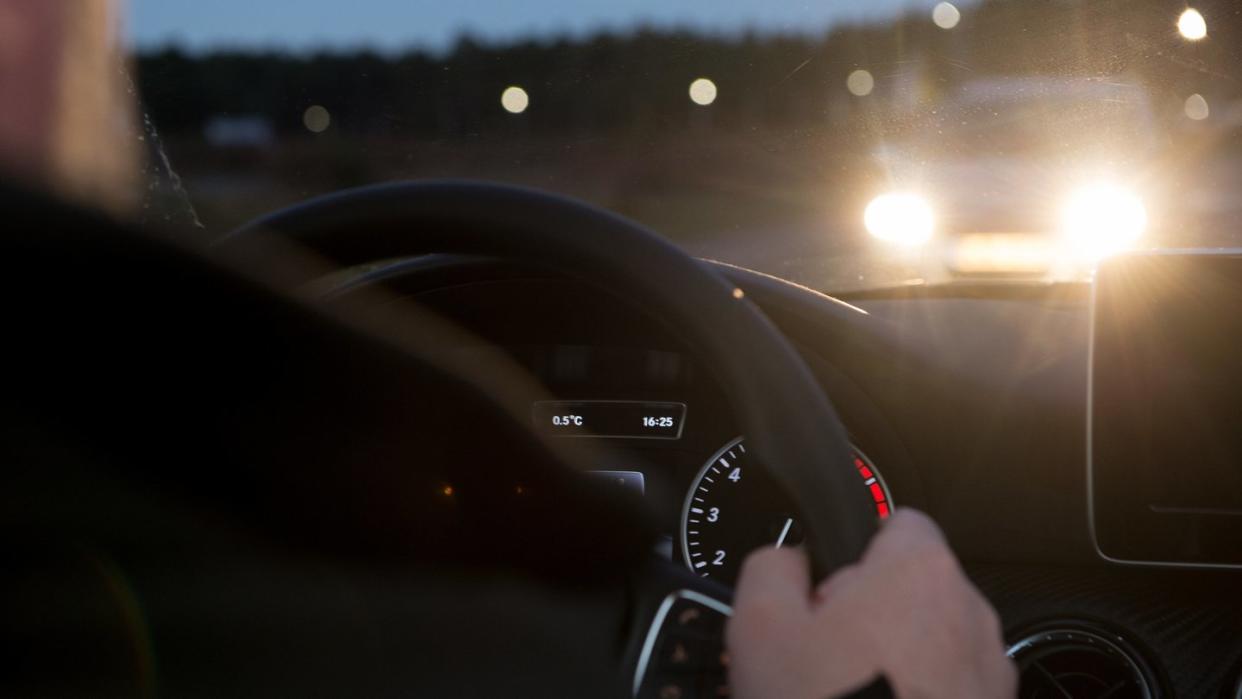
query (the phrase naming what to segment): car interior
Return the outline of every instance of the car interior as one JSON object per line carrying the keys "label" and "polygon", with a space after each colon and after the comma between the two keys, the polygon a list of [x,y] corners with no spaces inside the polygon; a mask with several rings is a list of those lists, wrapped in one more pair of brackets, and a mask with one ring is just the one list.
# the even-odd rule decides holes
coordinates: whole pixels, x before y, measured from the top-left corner
{"label": "car interior", "polygon": [[[874,534],[902,507],[926,512],[941,529],[968,578],[997,610],[1022,697],[1242,697],[1242,255],[1229,230],[1216,238],[1169,223],[1190,185],[1155,196],[1150,183],[1076,189],[1065,231],[1046,233],[1044,187],[1022,173],[1018,204],[986,192],[1060,141],[981,157],[956,139],[940,147],[954,158],[933,169],[926,154],[883,160],[891,171],[917,160],[928,186],[858,200],[852,190],[833,200],[851,224],[849,250],[812,260],[776,234],[717,249],[623,199],[618,207],[552,177],[525,179],[455,161],[402,177],[285,184],[278,206],[247,190],[278,157],[263,124],[233,115],[180,141],[224,156],[177,176],[174,127],[162,165],[152,167],[145,215],[123,215],[10,181],[0,188],[7,369],[0,393],[5,564],[1,575],[5,696],[603,696],[678,699],[730,696],[725,630],[743,560],[761,546],[804,549],[817,580],[858,561]],[[954,119],[1012,108],[1023,125],[1037,124],[1053,93],[1074,104],[1126,100],[1126,134],[1148,127],[1143,158],[1170,134],[1152,127],[1161,97],[1132,88],[1067,89],[1067,80],[981,83],[976,75],[965,83],[988,99],[938,102]],[[1242,27],[1225,9],[1136,1],[1166,26],[1170,47],[1191,43],[1205,15],[1218,43]],[[881,33],[916,19],[942,39],[1006,2],[931,5],[867,25]],[[325,113],[296,110],[297,148],[322,148],[322,158],[373,157],[334,133]],[[488,91],[496,120],[539,109],[539,81],[526,77],[528,92]],[[170,73],[153,70],[141,96],[155,126],[168,111]],[[840,99],[869,100],[886,75],[873,65],[866,79],[841,69]],[[208,211],[238,202],[225,227],[195,224],[196,186]],[[1236,159],[1237,99],[1231,122],[1202,137]],[[692,83],[684,108],[709,115],[718,87]],[[891,280],[852,264],[855,249],[883,262]],[[851,697],[895,696],[883,676]],[[148,48],[139,65],[175,70],[168,56]],[[1239,65],[1200,54],[1197,73]],[[1173,116],[1198,129],[1189,100]],[[497,140],[551,138],[510,130]],[[688,134],[724,129],[699,119]],[[903,141],[926,129],[903,121]],[[1224,209],[1201,228],[1229,224]],[[1041,182],[1060,178],[1041,160]],[[211,136],[248,143],[206,146]]]}

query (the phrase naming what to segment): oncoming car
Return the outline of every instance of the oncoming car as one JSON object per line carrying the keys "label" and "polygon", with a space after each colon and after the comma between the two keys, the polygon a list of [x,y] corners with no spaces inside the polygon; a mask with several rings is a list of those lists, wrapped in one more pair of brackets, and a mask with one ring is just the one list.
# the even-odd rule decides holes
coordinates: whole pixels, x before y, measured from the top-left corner
{"label": "oncoming car", "polygon": [[1161,159],[1154,115],[1143,89],[1120,78],[1077,77],[1072,79],[1026,78],[968,82],[948,97],[902,122],[874,155],[887,190],[869,201],[862,215],[865,228],[877,243],[876,254],[904,261],[918,277],[930,283],[973,277],[1061,280],[1086,278],[1099,260],[1112,254],[1154,245],[1149,232],[1160,230],[1158,216],[1164,213],[1159,170]]}

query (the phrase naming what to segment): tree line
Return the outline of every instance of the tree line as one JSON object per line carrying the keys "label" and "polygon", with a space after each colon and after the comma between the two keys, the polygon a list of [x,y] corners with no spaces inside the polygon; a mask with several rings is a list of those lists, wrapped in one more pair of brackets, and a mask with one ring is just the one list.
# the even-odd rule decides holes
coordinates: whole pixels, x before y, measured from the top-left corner
{"label": "tree line", "polygon": [[[307,52],[229,50],[192,54],[172,46],[136,55],[137,81],[147,111],[166,134],[196,133],[218,115],[261,116],[283,137],[308,136],[301,117],[310,105],[321,105],[330,112],[334,131],[349,136],[454,140],[503,129],[529,135],[641,133],[706,125],[721,130],[828,129],[862,116],[892,118],[901,108],[914,112],[929,108],[962,84],[998,76],[1031,75],[1133,83],[1142,86],[1157,104],[1177,104],[1194,92],[1219,105],[1242,96],[1242,12],[1233,0],[1208,0],[1198,5],[1209,22],[1209,39],[1191,43],[1177,35],[1176,18],[1186,6],[1182,0],[989,0],[961,7],[961,21],[949,30],[934,25],[928,12],[908,13],[891,21],[835,27],[821,35],[709,35],[686,30],[637,29],[576,39],[556,38],[492,44],[464,36],[446,53],[415,50],[393,54],[365,50]],[[708,106],[696,105],[686,95],[690,82],[704,76],[717,86],[718,98]],[[518,115],[501,108],[501,91],[515,84],[530,94],[530,108]],[[865,69],[875,82],[871,93],[859,97],[846,88],[848,75]]]}

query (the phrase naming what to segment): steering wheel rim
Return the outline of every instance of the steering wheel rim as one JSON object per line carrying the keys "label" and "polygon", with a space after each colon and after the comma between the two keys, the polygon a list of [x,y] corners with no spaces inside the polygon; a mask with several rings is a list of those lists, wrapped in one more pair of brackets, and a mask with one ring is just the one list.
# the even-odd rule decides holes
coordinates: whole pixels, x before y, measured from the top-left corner
{"label": "steering wheel rim", "polygon": [[668,325],[689,343],[717,377],[754,451],[791,500],[806,532],[806,547],[816,580],[859,559],[877,525],[866,499],[852,496],[858,488],[845,430],[826,395],[789,341],[739,290],[706,265],[638,223],[575,200],[520,187],[477,182],[433,181],[395,183],[354,189],[314,199],[254,221],[217,243],[226,246],[240,238],[276,233],[343,267],[436,252],[490,256],[544,267],[622,295]]}

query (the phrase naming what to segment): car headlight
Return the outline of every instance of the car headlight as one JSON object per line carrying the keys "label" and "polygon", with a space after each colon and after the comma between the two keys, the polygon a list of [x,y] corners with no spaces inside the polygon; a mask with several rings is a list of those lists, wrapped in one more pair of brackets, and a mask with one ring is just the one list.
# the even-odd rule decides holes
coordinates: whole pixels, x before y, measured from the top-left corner
{"label": "car headlight", "polygon": [[1147,212],[1142,200],[1136,193],[1124,188],[1110,183],[1098,183],[1083,187],[1072,193],[1063,208],[1062,233],[1068,246],[1080,257],[1096,260],[1133,248],[1147,228]]}
{"label": "car headlight", "polygon": [[877,197],[868,204],[864,213],[864,221],[867,231],[873,236],[881,240],[898,244],[912,246],[922,244],[931,238],[934,226],[934,220],[931,207],[923,198],[913,194],[903,193],[889,193]]}

